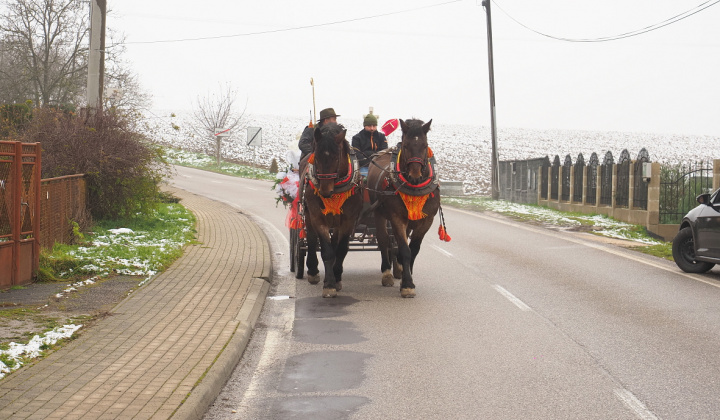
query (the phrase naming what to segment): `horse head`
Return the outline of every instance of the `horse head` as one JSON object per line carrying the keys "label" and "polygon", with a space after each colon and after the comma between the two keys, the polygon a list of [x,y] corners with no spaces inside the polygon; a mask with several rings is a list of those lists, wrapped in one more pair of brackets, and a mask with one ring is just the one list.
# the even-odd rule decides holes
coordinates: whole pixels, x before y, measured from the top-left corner
{"label": "horse head", "polygon": [[314,131],[314,158],[315,176],[318,181],[317,190],[320,195],[327,198],[333,194],[336,181],[343,178],[348,174],[349,168],[347,158],[349,148],[346,138],[346,130],[343,126],[336,123],[328,123],[322,125]]}
{"label": "horse head", "polygon": [[417,183],[423,178],[423,174],[428,161],[428,151],[427,134],[430,129],[432,119],[426,123],[420,120],[412,119],[405,121],[401,119],[400,124],[402,131],[401,153],[400,154],[399,171],[405,174],[410,182]]}

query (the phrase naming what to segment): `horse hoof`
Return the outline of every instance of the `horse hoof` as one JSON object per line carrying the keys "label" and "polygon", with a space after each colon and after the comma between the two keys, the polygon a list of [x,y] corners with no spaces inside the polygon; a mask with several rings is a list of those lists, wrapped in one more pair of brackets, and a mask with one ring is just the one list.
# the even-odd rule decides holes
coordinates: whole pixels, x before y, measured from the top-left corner
{"label": "horse hoof", "polygon": [[400,290],[401,294],[401,297],[406,298],[414,298],[416,294],[414,288],[404,288]]}
{"label": "horse hoof", "polygon": [[338,292],[342,290],[342,283],[340,282],[336,282],[336,291],[338,291]]}
{"label": "horse hoof", "polygon": [[309,275],[308,278],[308,282],[313,285],[318,284],[320,280],[319,274],[315,274],[317,275]]}
{"label": "horse hoof", "polygon": [[333,298],[337,296],[337,289],[324,288],[323,290],[322,297],[325,298]]}
{"label": "horse hoof", "polygon": [[385,287],[393,287],[394,285],[394,279],[393,274],[389,271],[391,270],[387,270],[383,273],[382,278],[382,285]]}

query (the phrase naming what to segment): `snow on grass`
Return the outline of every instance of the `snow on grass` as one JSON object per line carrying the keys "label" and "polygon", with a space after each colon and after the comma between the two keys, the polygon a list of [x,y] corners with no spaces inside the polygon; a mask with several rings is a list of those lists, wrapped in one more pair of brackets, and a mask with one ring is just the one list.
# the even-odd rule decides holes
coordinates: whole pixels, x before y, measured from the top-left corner
{"label": "snow on grass", "polygon": [[569,213],[535,205],[523,204],[500,200],[493,200],[485,198],[471,197],[459,198],[449,197],[443,199],[443,203],[463,207],[469,206],[502,214],[508,216],[525,220],[530,220],[549,225],[572,228],[573,227],[588,226],[593,234],[619,239],[629,240],[649,245],[659,245],[664,243],[648,236],[643,227],[615,220],[603,215],[592,215],[577,213]]}
{"label": "snow on grass", "polygon": [[36,335],[26,344],[21,344],[13,342],[10,343],[7,350],[0,350],[0,380],[7,374],[21,367],[25,361],[31,359],[39,357],[43,351],[49,348],[60,340],[71,337],[82,325],[69,324],[54,329],[43,334],[42,336]]}
{"label": "snow on grass", "polygon": [[[93,275],[103,277],[112,273],[150,277],[158,273],[171,261],[182,253],[182,248],[194,238],[194,218],[188,211],[178,204],[166,204],[157,211],[149,221],[140,222],[131,228],[125,227],[97,226],[93,234],[87,235],[92,240],[84,246],[56,245],[48,259],[59,259],[68,258],[76,261],[74,265],[59,273],[59,277],[70,278],[74,276]],[[117,222],[103,222],[108,224]]]}

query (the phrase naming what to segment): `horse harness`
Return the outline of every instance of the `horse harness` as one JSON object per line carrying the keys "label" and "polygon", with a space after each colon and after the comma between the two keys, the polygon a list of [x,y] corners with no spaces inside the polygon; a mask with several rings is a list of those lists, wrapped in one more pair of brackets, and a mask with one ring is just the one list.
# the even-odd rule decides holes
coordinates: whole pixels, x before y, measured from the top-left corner
{"label": "horse harness", "polygon": [[[410,184],[400,170],[399,165],[399,159],[402,151],[401,144],[380,153],[391,153],[391,158],[390,162],[386,167],[382,167],[373,160],[370,162],[389,175],[386,177],[379,177],[372,191],[379,194],[386,195],[395,195],[399,193],[415,196],[422,196],[430,194],[437,189],[439,182],[435,168],[436,162],[434,156],[427,157],[427,161],[417,157],[412,157],[408,159],[408,163],[419,163],[424,166],[428,166],[429,174],[425,180],[418,184]],[[384,180],[384,185],[380,185]]]}
{"label": "horse harness", "polygon": [[[335,182],[334,190],[333,194],[343,193],[354,188],[355,187],[361,185],[361,175],[359,169],[359,163],[355,152],[352,148],[348,154],[348,173],[346,177]],[[338,173],[317,173],[314,164],[314,153],[309,160],[308,158],[308,164],[306,180],[314,190],[317,190],[318,180],[338,179]]]}

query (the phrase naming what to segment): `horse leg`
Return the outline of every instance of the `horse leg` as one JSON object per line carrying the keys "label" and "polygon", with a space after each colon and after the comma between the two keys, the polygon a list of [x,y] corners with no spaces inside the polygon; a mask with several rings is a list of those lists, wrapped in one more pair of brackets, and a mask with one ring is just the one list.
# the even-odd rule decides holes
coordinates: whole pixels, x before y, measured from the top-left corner
{"label": "horse leg", "polygon": [[335,277],[334,268],[336,257],[335,244],[321,236],[320,240],[321,250],[321,255],[325,269],[325,274],[324,278],[322,295],[324,298],[329,297],[337,297],[337,286]]}
{"label": "horse leg", "polygon": [[318,237],[315,232],[308,229],[307,238],[306,237],[308,249],[306,259],[307,270],[308,278],[308,282],[313,285],[319,283],[320,279],[318,266],[319,264],[317,256],[317,247]]}
{"label": "horse leg", "polygon": [[432,224],[432,219],[427,218],[419,225],[414,227],[410,236],[410,241],[409,245],[411,252],[411,260],[410,265],[412,271],[416,258],[419,253],[424,237],[430,228]]}
{"label": "horse leg", "polygon": [[335,262],[333,269],[333,272],[335,276],[336,284],[336,290],[341,292],[342,286],[342,280],[343,266],[344,260],[348,252],[349,248],[350,233],[344,236],[340,239],[336,249]]}
{"label": "horse leg", "polygon": [[411,260],[410,264],[411,270],[413,269],[415,261],[421,247],[423,237],[413,237],[410,242],[409,246],[411,254]]}
{"label": "horse leg", "polygon": [[390,260],[390,240],[386,225],[386,218],[376,214],[375,218],[376,234],[381,257],[382,286],[389,287],[394,286],[394,278],[391,269],[392,268]]}
{"label": "horse leg", "polygon": [[398,262],[402,263],[403,270],[400,290],[402,298],[410,298],[415,297],[415,286],[412,277],[412,253],[408,244],[407,229],[407,223],[400,218],[394,217],[391,221],[393,229],[398,245]]}

